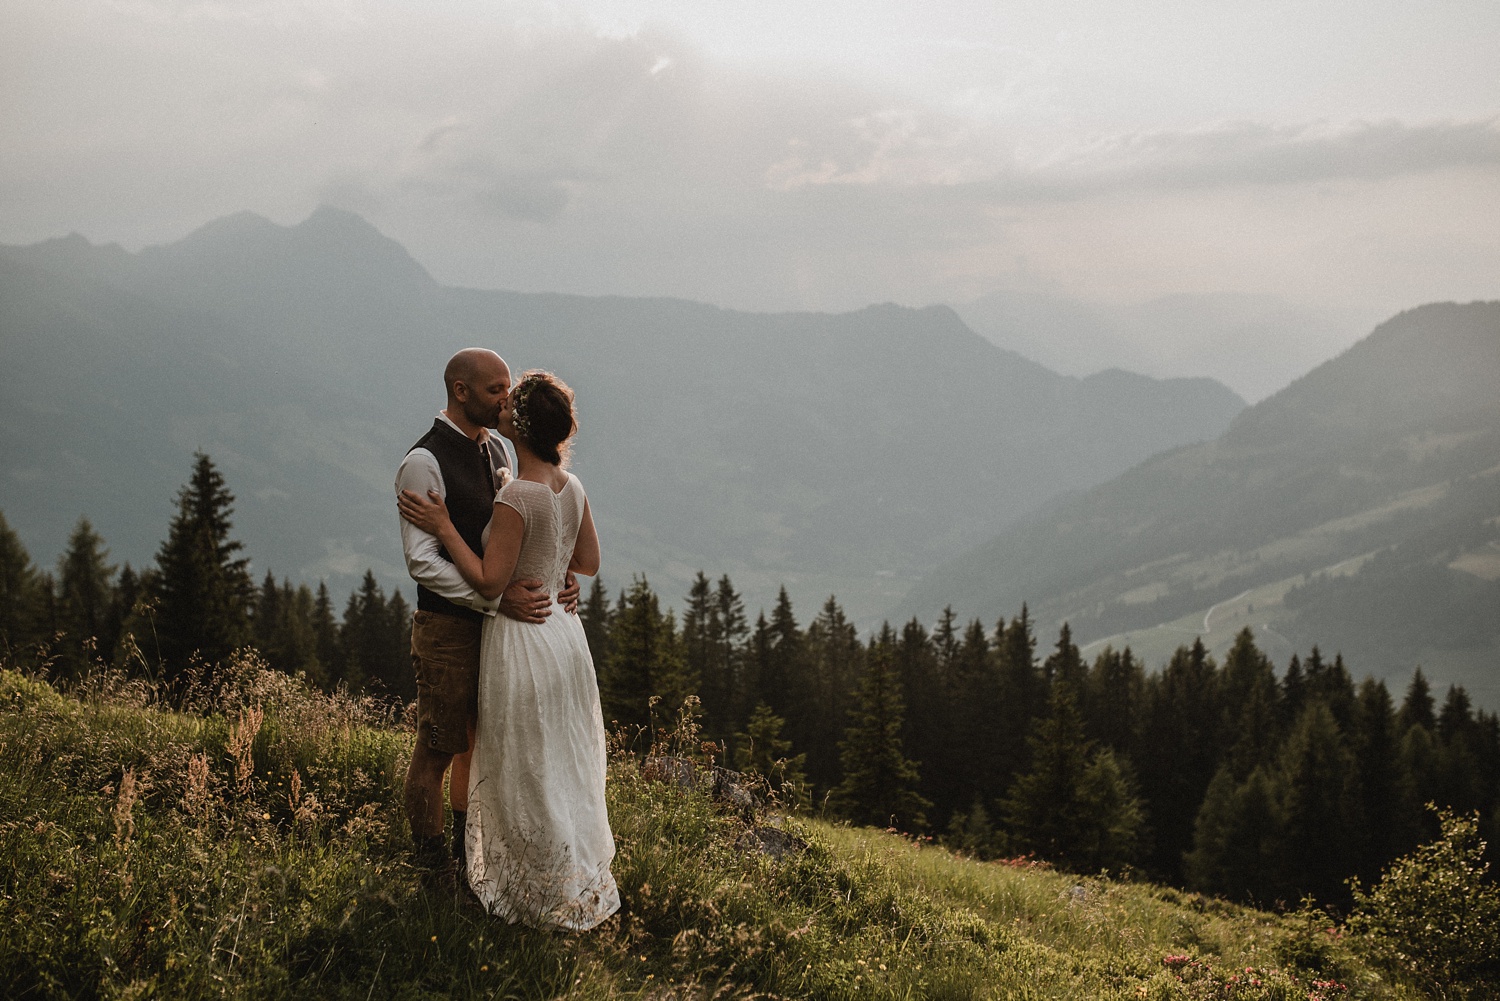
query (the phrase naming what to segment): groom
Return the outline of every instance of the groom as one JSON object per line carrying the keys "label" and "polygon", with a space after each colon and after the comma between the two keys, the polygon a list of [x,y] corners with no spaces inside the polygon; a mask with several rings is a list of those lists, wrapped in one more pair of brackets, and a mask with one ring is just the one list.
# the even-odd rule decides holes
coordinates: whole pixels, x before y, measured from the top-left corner
{"label": "groom", "polygon": [[[461,876],[466,870],[464,835],[468,797],[469,763],[477,717],[480,647],[484,618],[497,612],[522,621],[539,623],[551,614],[552,601],[541,580],[512,581],[498,600],[485,600],[466,583],[437,538],[401,520],[402,542],[408,569],[419,588],[410,644],[417,687],[417,739],[406,778],[405,806],[414,841],[417,867],[434,874],[446,871],[449,864],[442,831],[444,774],[452,767],[449,794],[454,817],[452,852]],[[395,485],[398,498],[404,489],[424,497],[433,489],[443,496],[455,527],[474,551],[482,553],[481,536],[492,515],[495,494],[513,468],[502,439],[491,431],[508,405],[511,371],[498,353],[471,347],[452,356],[443,372],[448,404],[400,464]],[[575,611],[580,587],[570,572],[557,601],[569,612]]]}

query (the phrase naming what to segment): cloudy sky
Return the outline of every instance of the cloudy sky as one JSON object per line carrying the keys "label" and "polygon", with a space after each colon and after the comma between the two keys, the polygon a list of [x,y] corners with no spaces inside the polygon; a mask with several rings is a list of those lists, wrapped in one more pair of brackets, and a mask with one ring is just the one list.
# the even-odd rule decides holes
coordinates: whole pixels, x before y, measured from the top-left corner
{"label": "cloudy sky", "polygon": [[1500,298],[1500,5],[1493,0],[1180,2],[893,0],[581,0],[575,3],[429,0],[8,0],[0,9],[0,242],[22,243],[75,231],[132,248],[175,239],[211,218],[248,208],[289,224],[325,202],[360,211],[448,283],[523,289],[693,297],[732,307],[846,309],[872,302],[960,302],[1012,287],[1125,305],[1172,293],[1263,293],[1313,307],[1381,314],[1429,300]]}

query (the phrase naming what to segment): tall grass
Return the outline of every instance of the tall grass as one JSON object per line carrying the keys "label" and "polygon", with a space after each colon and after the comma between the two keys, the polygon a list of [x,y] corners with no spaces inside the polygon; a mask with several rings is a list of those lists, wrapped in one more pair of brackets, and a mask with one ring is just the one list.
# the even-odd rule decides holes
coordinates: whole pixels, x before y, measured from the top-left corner
{"label": "tall grass", "polygon": [[[1245,998],[1413,997],[1362,963],[1319,915],[1275,916],[1143,884],[1077,878],[1028,864],[979,863],[888,833],[772,814],[755,822],[781,827],[791,848],[779,858],[753,848],[747,821],[687,783],[654,781],[628,754],[614,757],[608,787],[623,911],[591,934],[561,934],[505,925],[460,896],[426,891],[409,862],[399,788],[411,733],[377,703],[322,695],[243,656],[221,677],[215,696],[170,709],[146,686],[103,675],[67,694],[13,670],[0,673],[0,995],[15,998],[161,997],[498,998]],[[695,742],[688,726],[664,750],[691,755]]]}

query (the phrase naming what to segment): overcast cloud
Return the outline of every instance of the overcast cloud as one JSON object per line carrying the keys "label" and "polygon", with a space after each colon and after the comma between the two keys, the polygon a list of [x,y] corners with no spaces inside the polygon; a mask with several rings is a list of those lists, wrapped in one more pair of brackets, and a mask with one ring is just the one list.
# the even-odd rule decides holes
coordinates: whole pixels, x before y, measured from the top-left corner
{"label": "overcast cloud", "polygon": [[134,247],[177,238],[211,218],[248,208],[290,223],[325,201],[362,212],[448,283],[524,289],[690,297],[743,308],[854,308],[871,301],[958,302],[1018,284],[1119,303],[1179,292],[1267,293],[1314,306],[1380,314],[1432,299],[1500,297],[1500,16],[1491,4],[1248,4],[1209,12],[1203,4],[1010,6],[962,2],[736,6],[587,0],[579,4],[130,0],[11,0],[0,15],[4,143],[0,158],[0,242],[24,242],[75,231]]}

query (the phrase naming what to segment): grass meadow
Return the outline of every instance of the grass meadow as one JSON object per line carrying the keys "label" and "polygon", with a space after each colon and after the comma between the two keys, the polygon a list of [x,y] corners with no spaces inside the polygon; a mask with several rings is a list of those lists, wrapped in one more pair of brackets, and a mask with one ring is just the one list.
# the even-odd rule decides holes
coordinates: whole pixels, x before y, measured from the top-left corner
{"label": "grass meadow", "polygon": [[[1365,960],[1338,924],[1316,909],[1274,915],[1144,883],[1068,875],[1025,860],[983,864],[898,834],[771,812],[756,819],[801,841],[778,858],[751,847],[750,822],[691,788],[652,780],[623,752],[611,763],[609,792],[623,910],[591,934],[561,934],[505,925],[454,893],[426,890],[409,863],[400,791],[411,731],[377,702],[321,694],[242,655],[222,673],[213,691],[165,705],[149,685],[105,674],[66,692],[12,669],[0,673],[0,994],[8,998],[473,998],[538,999],[689,998],[966,999],[972,998],[1251,999],[1411,998],[1425,996]],[[679,731],[674,751],[692,751],[692,733]]]}

